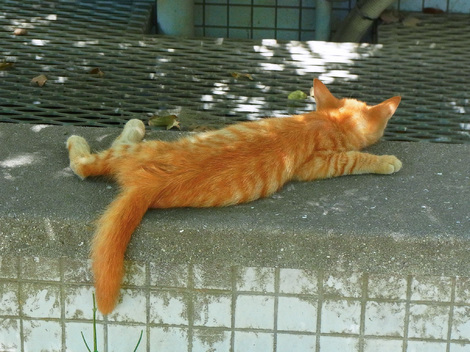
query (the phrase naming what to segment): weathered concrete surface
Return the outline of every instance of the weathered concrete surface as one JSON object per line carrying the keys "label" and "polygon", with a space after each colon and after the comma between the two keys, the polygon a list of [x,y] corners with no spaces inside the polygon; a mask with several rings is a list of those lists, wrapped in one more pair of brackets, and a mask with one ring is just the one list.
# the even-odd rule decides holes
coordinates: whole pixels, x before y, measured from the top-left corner
{"label": "weathered concrete surface", "polygon": [[[161,262],[238,264],[246,266],[268,266],[349,269],[377,272],[404,272],[429,274],[468,275],[470,269],[470,145],[383,142],[371,148],[371,152],[379,154],[395,154],[403,161],[404,167],[399,173],[387,176],[375,175],[350,176],[308,183],[290,183],[279,193],[269,198],[229,208],[150,210],[131,241],[127,255],[132,260]],[[83,181],[73,175],[69,168],[65,140],[71,133],[86,137],[94,149],[106,148],[119,133],[118,129],[109,129],[6,124],[0,124],[0,250],[2,254],[21,255],[87,257],[93,226],[92,222],[117,193],[116,185],[103,179],[90,179]],[[147,138],[176,138],[177,132],[152,132]]]}

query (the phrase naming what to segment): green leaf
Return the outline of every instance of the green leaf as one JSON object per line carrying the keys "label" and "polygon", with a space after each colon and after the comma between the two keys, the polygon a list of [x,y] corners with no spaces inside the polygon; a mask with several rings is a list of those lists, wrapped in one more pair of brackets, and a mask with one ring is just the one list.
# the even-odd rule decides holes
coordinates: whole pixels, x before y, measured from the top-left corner
{"label": "green leaf", "polygon": [[292,92],[288,95],[288,99],[293,100],[303,100],[307,98],[308,97],[307,94],[302,91],[298,90]]}
{"label": "green leaf", "polygon": [[151,117],[150,118],[148,122],[149,126],[154,127],[164,127],[168,130],[174,127],[180,129],[179,122],[176,115],[169,115],[161,116],[155,115]]}

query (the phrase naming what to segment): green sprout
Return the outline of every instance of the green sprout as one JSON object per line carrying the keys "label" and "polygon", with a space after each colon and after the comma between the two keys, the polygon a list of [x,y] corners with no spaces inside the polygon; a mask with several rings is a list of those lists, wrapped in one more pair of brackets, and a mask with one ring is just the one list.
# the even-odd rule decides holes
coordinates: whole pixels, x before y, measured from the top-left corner
{"label": "green sprout", "polygon": [[[98,352],[97,345],[96,322],[96,315],[97,309],[96,307],[95,296],[93,292],[93,343],[93,352]],[[142,330],[138,341],[136,346],[134,350],[134,352],[136,352],[141,342],[143,335],[143,330]],[[88,352],[92,352],[84,336],[83,332],[81,332],[81,335],[86,347],[88,351]]]}

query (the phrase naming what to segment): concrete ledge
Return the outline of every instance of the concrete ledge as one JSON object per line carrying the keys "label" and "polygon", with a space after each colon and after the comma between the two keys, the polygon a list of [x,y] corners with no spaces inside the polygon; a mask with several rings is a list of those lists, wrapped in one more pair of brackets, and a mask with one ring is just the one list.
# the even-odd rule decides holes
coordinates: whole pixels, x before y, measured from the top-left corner
{"label": "concrete ledge", "polygon": [[[150,210],[133,237],[127,255],[130,260],[169,263],[217,263],[250,266],[275,266],[297,268],[350,269],[373,272],[448,275],[467,275],[470,270],[470,180],[468,158],[470,154],[470,145],[390,142],[383,142],[369,149],[372,153],[397,155],[405,165],[399,173],[389,176],[369,175],[345,177],[309,183],[290,183],[280,192],[272,197],[247,204],[227,208]],[[1,181],[0,204],[0,250],[2,254],[86,258],[93,229],[92,222],[118,191],[116,185],[101,179],[78,180],[69,169],[65,141],[70,134],[83,135],[95,149],[106,148],[119,133],[119,129],[0,124],[0,175]],[[146,138],[176,139],[178,132],[151,132]]]}

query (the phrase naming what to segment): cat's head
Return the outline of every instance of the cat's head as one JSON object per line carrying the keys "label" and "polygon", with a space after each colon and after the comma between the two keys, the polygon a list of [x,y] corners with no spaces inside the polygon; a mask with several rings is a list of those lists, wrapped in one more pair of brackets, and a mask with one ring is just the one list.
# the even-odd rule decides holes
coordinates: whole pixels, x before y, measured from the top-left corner
{"label": "cat's head", "polygon": [[377,105],[369,106],[365,103],[354,99],[339,99],[333,96],[325,85],[319,79],[314,79],[314,95],[318,112],[325,112],[330,117],[335,120],[343,127],[345,132],[358,134],[365,138],[365,144],[368,145],[375,143],[382,137],[388,121],[395,112],[402,98],[398,96],[389,99]]}

